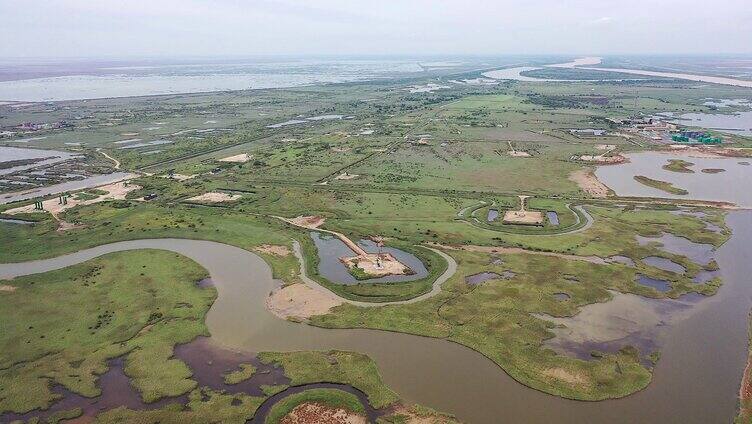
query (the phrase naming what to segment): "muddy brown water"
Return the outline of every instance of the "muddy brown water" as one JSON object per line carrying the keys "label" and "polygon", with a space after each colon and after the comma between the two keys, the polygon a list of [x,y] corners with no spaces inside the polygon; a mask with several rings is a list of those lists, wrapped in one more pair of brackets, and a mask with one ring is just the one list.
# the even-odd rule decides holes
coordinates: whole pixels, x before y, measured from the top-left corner
{"label": "muddy brown water", "polygon": [[516,382],[491,361],[473,350],[445,340],[373,330],[330,330],[279,320],[264,308],[264,298],[276,285],[268,265],[256,255],[242,249],[214,242],[176,239],[140,240],[109,244],[48,260],[0,265],[0,279],[62,268],[111,252],[147,248],[170,250],[192,258],[208,270],[219,292],[218,298],[207,315],[207,323],[213,340],[226,347],[247,351],[275,351],[340,349],[361,352],[370,355],[378,364],[385,382],[408,401],[417,402],[452,414],[469,423],[523,422],[528,423],[572,423],[595,422],[626,423],[715,423],[730,422],[735,414],[739,384],[746,360],[747,342],[747,320],[752,292],[752,253],[748,248],[752,233],[752,213],[744,210],[730,213],[727,221],[734,235],[716,254],[724,284],[716,296],[699,301],[689,316],[671,325],[661,336],[662,356],[656,367],[653,382],[643,391],[622,399],[599,402],[581,402],[568,400],[538,392]]}

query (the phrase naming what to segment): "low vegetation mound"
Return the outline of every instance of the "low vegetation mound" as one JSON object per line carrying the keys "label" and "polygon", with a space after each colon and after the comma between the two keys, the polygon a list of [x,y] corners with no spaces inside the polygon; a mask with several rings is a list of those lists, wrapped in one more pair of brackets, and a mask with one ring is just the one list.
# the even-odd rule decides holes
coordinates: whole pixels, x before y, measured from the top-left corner
{"label": "low vegetation mound", "polygon": [[675,187],[671,183],[653,179],[645,176],[634,176],[634,179],[638,182],[642,184],[665,192],[670,194],[679,195],[686,195],[690,193],[686,190]]}

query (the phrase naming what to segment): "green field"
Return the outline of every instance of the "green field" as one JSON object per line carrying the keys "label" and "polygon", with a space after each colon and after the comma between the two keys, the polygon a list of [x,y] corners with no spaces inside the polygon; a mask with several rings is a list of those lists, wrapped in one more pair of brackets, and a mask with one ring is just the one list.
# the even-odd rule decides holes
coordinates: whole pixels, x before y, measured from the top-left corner
{"label": "green field", "polygon": [[[401,332],[448,340],[482,353],[520,383],[552,395],[590,401],[624,397],[648,387],[659,352],[647,352],[630,345],[583,360],[547,347],[556,325],[545,317],[573,317],[589,305],[608,302],[619,292],[655,299],[676,299],[689,292],[711,297],[723,283],[719,276],[700,284],[691,280],[718,264],[700,265],[655,243],[640,244],[637,237],[660,237],[663,233],[719,247],[730,237],[724,210],[688,201],[593,196],[572,174],[593,167],[576,157],[665,149],[653,138],[624,133],[619,120],[658,113],[712,112],[706,98],[752,98],[748,90],[669,80],[601,81],[602,72],[545,68],[530,75],[579,80],[563,83],[511,82],[475,84],[462,81],[479,77],[482,72],[468,68],[388,80],[279,89],[33,104],[15,108],[0,104],[0,124],[68,120],[71,126],[45,132],[28,146],[81,152],[81,168],[111,171],[115,165],[101,151],[121,162],[121,170],[139,172],[129,183],[140,186],[123,200],[78,206],[53,217],[44,211],[11,216],[7,211],[34,201],[0,206],[0,217],[32,220],[33,226],[0,222],[0,263],[55,257],[111,242],[152,238],[180,238],[217,241],[260,254],[283,285],[301,283],[299,260],[291,253],[296,240],[301,246],[307,274],[340,298],[377,304],[408,300],[429,292],[435,279],[448,269],[446,261],[427,247],[441,250],[455,259],[459,268],[435,296],[415,303],[362,308],[346,303],[300,324],[334,328],[365,328]],[[157,250],[115,253],[61,270],[4,281],[0,297],[0,411],[24,412],[48,407],[59,398],[56,385],[90,398],[99,395],[98,380],[115,357],[125,360],[124,372],[142,400],[149,402],[181,395],[180,402],[148,410],[117,408],[97,413],[98,422],[246,422],[266,398],[290,386],[327,382],[346,384],[365,392],[372,407],[395,409],[382,422],[407,422],[410,414],[443,423],[453,420],[418,406],[403,405],[399,395],[384,384],[374,361],[356,352],[269,352],[217,375],[226,384],[237,388],[263,378],[262,366],[280,366],[286,379],[264,383],[252,393],[231,393],[200,385],[188,365],[173,356],[173,347],[207,334],[204,318],[217,293],[194,285],[206,272],[186,257]],[[406,283],[337,285],[318,274],[318,256],[308,230],[278,220],[300,216],[323,217],[322,229],[339,232],[354,240],[383,237],[385,245],[412,253],[425,264],[429,277]],[[558,226],[547,217],[541,226],[512,225],[486,219],[490,211],[519,210],[519,195],[528,195],[527,210],[557,213]],[[336,392],[304,392],[275,407],[275,421],[299,404],[313,400],[362,412],[351,397]],[[231,202],[199,204],[188,199],[211,191],[240,196]],[[666,258],[687,269],[683,275],[647,265],[645,257]],[[669,183],[638,176],[640,183],[673,194],[687,194]],[[638,274],[666,282],[669,290],[661,291],[636,283]],[[477,285],[468,284],[465,277],[489,271],[501,276]],[[450,88],[411,94],[409,86],[438,82]],[[663,168],[676,172],[692,172],[690,161],[669,161]],[[92,200],[103,193],[95,188],[72,193],[75,200]],[[752,145],[749,137],[727,136],[731,148]],[[573,129],[603,129],[608,135],[580,137]],[[159,140],[171,143],[122,149],[137,143]],[[244,163],[219,160],[240,154],[250,156]],[[304,118],[338,114],[343,119],[309,120]],[[614,255],[631,259],[633,267],[613,260]],[[286,126],[273,126],[294,118],[305,121]],[[82,411],[61,411],[61,415],[79,416]],[[14,145],[11,138],[0,140],[0,145]]]}

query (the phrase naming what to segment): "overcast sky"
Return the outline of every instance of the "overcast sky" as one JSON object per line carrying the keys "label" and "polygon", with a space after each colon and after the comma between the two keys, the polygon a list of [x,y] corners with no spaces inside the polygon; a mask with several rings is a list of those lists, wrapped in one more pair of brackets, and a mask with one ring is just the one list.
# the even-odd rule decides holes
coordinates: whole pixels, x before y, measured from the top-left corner
{"label": "overcast sky", "polygon": [[752,0],[454,0],[212,0],[0,0],[0,56],[5,58],[25,56],[58,57],[200,56],[278,54],[588,54],[653,53],[752,53]]}

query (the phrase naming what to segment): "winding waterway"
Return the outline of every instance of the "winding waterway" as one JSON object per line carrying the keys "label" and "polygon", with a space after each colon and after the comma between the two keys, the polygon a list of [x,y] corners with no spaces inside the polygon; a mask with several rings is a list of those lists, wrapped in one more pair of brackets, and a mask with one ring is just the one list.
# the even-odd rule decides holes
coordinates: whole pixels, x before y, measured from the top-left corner
{"label": "winding waterway", "polygon": [[653,383],[644,391],[623,399],[593,403],[566,400],[530,389],[514,381],[492,362],[477,352],[446,340],[371,330],[328,330],[280,320],[267,311],[264,305],[265,296],[276,286],[269,267],[261,258],[245,250],[216,242],[174,239],[137,240],[109,244],[46,260],[0,265],[0,279],[63,268],[112,252],[145,248],[170,250],[193,259],[207,269],[218,290],[218,297],[207,315],[207,324],[214,341],[226,347],[250,351],[273,351],[342,349],[367,353],[378,363],[386,383],[407,399],[451,413],[470,423],[522,422],[533,423],[561,422],[566,423],[599,422],[673,422],[694,423],[729,422],[735,411],[738,386],[746,358],[747,316],[752,289],[747,276],[752,274],[752,256],[746,248],[752,235],[752,215],[748,212],[732,212],[727,222],[734,232],[732,239],[719,250],[717,257],[725,283],[717,295],[700,303],[693,314],[675,325],[666,334],[662,358],[657,365]]}

